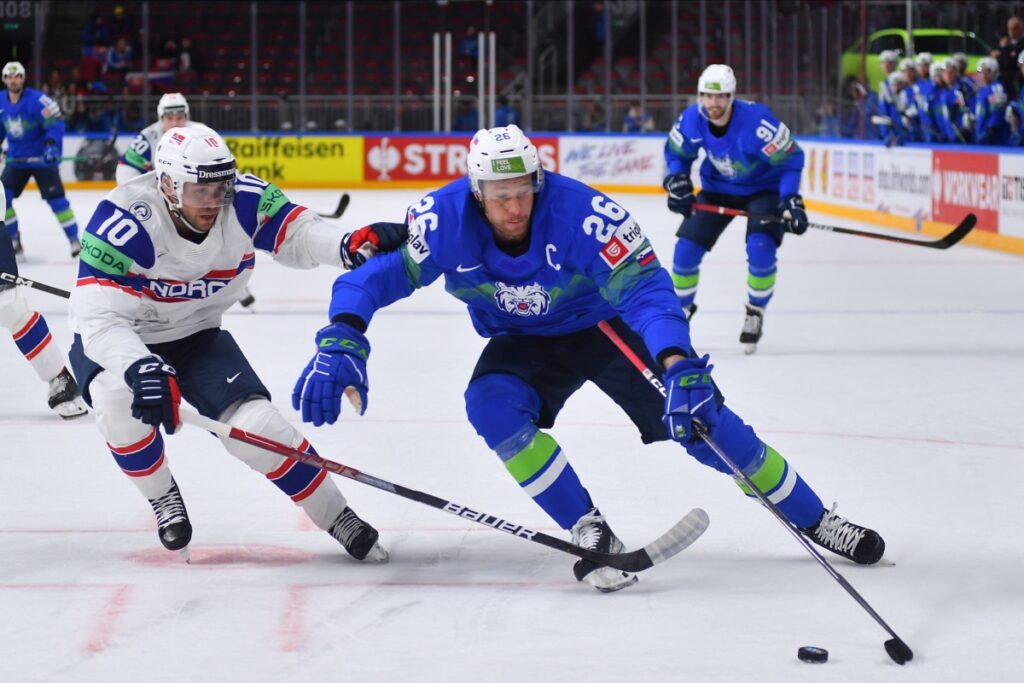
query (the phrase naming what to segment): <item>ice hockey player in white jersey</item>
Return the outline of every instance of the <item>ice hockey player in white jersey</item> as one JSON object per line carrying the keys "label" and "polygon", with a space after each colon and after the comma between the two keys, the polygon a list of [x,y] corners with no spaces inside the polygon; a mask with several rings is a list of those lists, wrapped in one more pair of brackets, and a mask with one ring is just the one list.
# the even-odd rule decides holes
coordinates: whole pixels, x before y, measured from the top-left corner
{"label": "ice hockey player in white jersey", "polygon": [[[240,296],[255,264],[255,248],[267,252],[286,267],[311,268],[324,263],[350,269],[366,259],[355,249],[367,241],[386,250],[398,247],[406,235],[382,234],[371,225],[339,238],[337,228],[310,211],[289,201],[279,188],[252,175],[237,173],[235,159],[218,133],[198,124],[167,131],[156,145],[153,171],[120,185],[99,203],[85,232],[77,282],[70,301],[70,324],[75,335],[71,353],[71,365],[116,463],[153,506],[162,545],[185,554],[193,532],[181,493],[166,460],[163,432],[173,434],[180,424],[178,412],[182,397],[206,416],[313,453],[308,441],[271,405],[270,394],[229,332],[221,329],[221,316]],[[378,532],[354,513],[337,487],[323,470],[226,438],[223,447],[266,477],[299,505],[316,525],[330,533],[352,556],[360,560],[387,561],[388,555],[377,542]]]}
{"label": "ice hockey player in white jersey", "polygon": [[[181,93],[165,93],[160,99],[157,106],[158,120],[144,129],[136,135],[120,158],[116,170],[116,180],[119,185],[153,170],[153,151],[164,133],[175,127],[185,127],[201,124],[191,121],[189,104]],[[249,307],[255,302],[255,298],[247,288],[245,292],[238,300],[242,306]]]}
{"label": "ice hockey player in white jersey", "polygon": [[[72,419],[86,414],[87,410],[81,399],[74,379],[65,367],[63,352],[59,349],[42,314],[29,308],[16,285],[5,279],[0,281],[0,324],[10,332],[17,347],[39,377],[49,385],[48,406],[65,419]],[[16,278],[19,274],[13,242],[2,219],[0,219],[0,272]],[[4,215],[6,208],[3,183],[0,181],[0,218]]]}

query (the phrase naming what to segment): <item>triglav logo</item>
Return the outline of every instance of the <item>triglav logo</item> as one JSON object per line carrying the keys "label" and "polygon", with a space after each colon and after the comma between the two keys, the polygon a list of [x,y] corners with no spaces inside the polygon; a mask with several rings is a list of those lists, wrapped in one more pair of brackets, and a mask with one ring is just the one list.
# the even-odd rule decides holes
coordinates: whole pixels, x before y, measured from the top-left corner
{"label": "triglav logo", "polygon": [[385,137],[381,139],[381,143],[370,150],[368,156],[368,163],[373,169],[379,172],[378,180],[390,180],[388,173],[398,167],[401,160],[401,156],[398,149],[389,145],[389,139]]}

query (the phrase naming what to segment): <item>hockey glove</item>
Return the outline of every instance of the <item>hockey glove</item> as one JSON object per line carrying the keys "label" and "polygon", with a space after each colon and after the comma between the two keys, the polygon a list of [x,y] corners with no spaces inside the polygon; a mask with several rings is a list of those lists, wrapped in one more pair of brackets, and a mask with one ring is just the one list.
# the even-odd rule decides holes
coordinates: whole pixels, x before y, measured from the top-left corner
{"label": "hockey glove", "polygon": [[43,160],[46,165],[54,165],[60,162],[60,155],[56,143],[52,141],[47,141],[44,146],[43,151]]}
{"label": "hockey glove", "polygon": [[797,235],[802,235],[807,231],[809,223],[802,197],[798,194],[792,194],[783,199],[779,206],[779,210],[786,223],[787,230]]}
{"label": "hockey glove", "polygon": [[180,424],[179,411],[181,396],[174,368],[157,356],[153,355],[141,359],[132,364],[125,372],[124,377],[133,394],[131,409],[133,417],[148,425],[155,427],[163,426],[165,432],[169,435],[174,433]]}
{"label": "hockey glove", "polygon": [[701,358],[685,358],[674,363],[665,371],[664,380],[666,391],[664,423],[672,440],[685,443],[694,439],[693,421],[700,421],[710,433],[718,421],[718,407],[715,398],[715,389],[711,379],[712,365],[707,365],[710,356],[706,355]]}
{"label": "hockey glove", "polygon": [[354,269],[365,263],[368,258],[378,252],[388,252],[396,250],[405,242],[408,236],[408,226],[403,223],[396,223],[378,222],[359,229],[343,237],[341,245],[341,256],[344,267],[348,270]]}
{"label": "hockey glove", "polygon": [[691,215],[694,202],[693,185],[689,175],[685,173],[677,173],[666,177],[663,182],[663,187],[668,193],[668,207],[670,211],[681,214],[686,218]]}
{"label": "hockey glove", "polygon": [[334,323],[319,330],[316,336],[318,351],[305,368],[295,386],[292,397],[293,408],[301,413],[303,422],[311,422],[316,426],[335,423],[341,411],[341,395],[345,394],[359,415],[363,415],[368,404],[368,380],[366,361],[370,352],[370,346],[365,336],[353,327],[343,323]]}

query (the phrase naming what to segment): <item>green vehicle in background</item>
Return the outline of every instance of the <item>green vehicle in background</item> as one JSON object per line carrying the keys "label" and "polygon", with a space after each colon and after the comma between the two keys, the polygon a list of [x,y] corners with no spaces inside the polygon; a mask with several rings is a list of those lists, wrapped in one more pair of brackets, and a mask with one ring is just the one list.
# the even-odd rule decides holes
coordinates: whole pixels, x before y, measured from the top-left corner
{"label": "green vehicle in background", "polygon": [[[956,52],[964,52],[968,58],[968,76],[974,73],[978,60],[991,55],[991,48],[972,32],[952,29],[922,28],[913,30],[914,54],[911,53],[906,29],[887,29],[876,31],[868,37],[865,59],[866,85],[869,91],[875,92],[884,75],[878,55],[884,50],[895,50],[901,58],[924,52],[932,53],[934,61],[943,61]],[[840,68],[840,83],[845,93],[850,80],[860,80],[861,42],[859,38],[843,53]]]}

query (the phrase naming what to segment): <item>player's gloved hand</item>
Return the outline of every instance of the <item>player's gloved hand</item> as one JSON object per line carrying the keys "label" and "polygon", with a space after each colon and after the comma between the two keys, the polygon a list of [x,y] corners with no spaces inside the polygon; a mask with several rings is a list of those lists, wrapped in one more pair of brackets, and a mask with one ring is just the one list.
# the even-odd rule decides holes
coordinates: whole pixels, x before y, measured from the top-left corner
{"label": "player's gloved hand", "polygon": [[664,424],[668,430],[670,438],[681,443],[685,443],[694,439],[693,421],[700,421],[710,434],[718,420],[718,407],[715,397],[715,390],[711,378],[712,365],[708,365],[709,355],[699,358],[686,358],[673,363],[665,372],[663,379],[666,389]]}
{"label": "player's gloved hand", "polygon": [[341,245],[341,256],[343,264],[346,269],[351,270],[363,264],[369,257],[378,252],[390,252],[400,247],[408,238],[408,226],[403,223],[396,223],[378,222],[361,228],[343,237]]}
{"label": "player's gloved hand", "polygon": [[798,194],[792,194],[784,198],[779,206],[779,210],[783,218],[787,223],[787,229],[794,234],[801,235],[805,233],[808,228],[809,223],[802,197]]}
{"label": "player's gloved hand", "polygon": [[366,361],[370,352],[370,345],[365,336],[353,327],[344,323],[333,323],[319,330],[316,336],[318,351],[305,368],[295,386],[292,396],[293,409],[301,412],[303,422],[311,422],[316,426],[335,423],[341,411],[341,395],[345,394],[359,415],[363,415],[368,404],[368,380]]}
{"label": "player's gloved hand", "polygon": [[60,155],[56,144],[49,140],[44,146],[42,155],[44,163],[48,165],[58,164]]}
{"label": "player's gloved hand", "polygon": [[124,374],[125,381],[133,393],[132,416],[146,424],[156,427],[162,426],[167,434],[174,434],[180,424],[179,411],[181,395],[177,381],[175,369],[158,356],[151,355],[137,361],[127,368]]}
{"label": "player's gloved hand", "polygon": [[668,193],[668,207],[670,211],[681,214],[687,218],[691,215],[694,202],[693,187],[689,174],[685,173],[678,173],[667,176],[663,182],[663,187]]}

